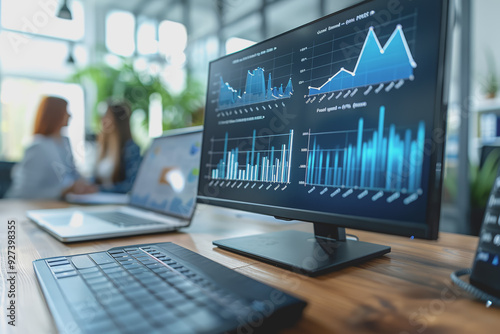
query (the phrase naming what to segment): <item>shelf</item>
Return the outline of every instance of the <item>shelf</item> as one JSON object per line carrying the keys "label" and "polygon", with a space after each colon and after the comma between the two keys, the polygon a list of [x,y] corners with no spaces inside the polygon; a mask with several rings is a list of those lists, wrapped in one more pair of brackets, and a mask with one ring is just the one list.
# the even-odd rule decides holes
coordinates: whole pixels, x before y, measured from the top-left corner
{"label": "shelf", "polygon": [[482,100],[479,102],[474,106],[474,110],[479,113],[491,113],[500,114],[500,98],[497,98],[493,99],[488,99]]}

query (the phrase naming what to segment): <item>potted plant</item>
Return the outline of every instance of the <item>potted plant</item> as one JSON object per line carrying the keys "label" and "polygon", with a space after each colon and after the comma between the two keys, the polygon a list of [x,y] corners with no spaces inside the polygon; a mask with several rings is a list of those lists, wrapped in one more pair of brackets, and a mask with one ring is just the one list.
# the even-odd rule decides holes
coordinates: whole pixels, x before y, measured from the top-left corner
{"label": "potted plant", "polygon": [[[491,190],[495,181],[500,160],[500,151],[494,151],[489,154],[482,166],[470,163],[469,168],[469,193],[470,213],[469,217],[470,231],[471,235],[478,235],[482,224],[487,204]],[[448,196],[452,200],[456,200],[457,196],[458,196],[457,175],[455,171],[449,171],[445,177],[444,182],[444,196]]]}
{"label": "potted plant", "polygon": [[470,214],[471,222],[471,233],[474,235],[478,235],[481,227],[490,193],[496,178],[500,155],[499,151],[494,151],[489,154],[484,163],[480,168],[478,165],[471,165],[470,170],[470,198],[471,210]]}
{"label": "potted plant", "polygon": [[142,126],[146,129],[149,119],[148,111],[149,109],[150,97],[154,92],[161,96],[163,113],[169,116],[163,118],[163,130],[201,124],[203,118],[198,114],[203,113],[203,88],[201,84],[193,80],[188,76],[185,89],[179,93],[175,94],[171,93],[168,87],[159,74],[154,75],[136,70],[130,60],[123,60],[121,65],[116,68],[103,63],[90,65],[75,72],[69,79],[72,82],[81,84],[85,87],[91,86],[95,92],[96,100],[92,108],[92,131],[98,132],[100,120],[99,104],[111,98],[128,100],[131,105],[132,113],[141,110],[144,116]]}
{"label": "potted plant", "polygon": [[487,57],[488,71],[487,75],[485,77],[482,82],[482,87],[483,91],[486,95],[486,98],[491,99],[495,98],[499,89],[499,82],[496,70],[495,62],[493,56],[490,52]]}

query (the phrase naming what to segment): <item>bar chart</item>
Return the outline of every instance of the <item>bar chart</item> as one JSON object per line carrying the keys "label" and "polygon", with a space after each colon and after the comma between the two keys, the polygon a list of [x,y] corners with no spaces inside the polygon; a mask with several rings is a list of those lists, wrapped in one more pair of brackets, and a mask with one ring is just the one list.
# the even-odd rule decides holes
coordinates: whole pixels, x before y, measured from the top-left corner
{"label": "bar chart", "polygon": [[421,189],[424,154],[425,128],[425,122],[419,122],[415,129],[397,129],[393,123],[385,129],[385,106],[379,108],[378,126],[374,129],[365,129],[363,117],[358,119],[358,128],[354,130],[316,133],[309,132],[305,184],[307,185],[360,188],[371,190],[395,191],[412,193],[417,192]]}
{"label": "bar chart", "polygon": [[293,146],[293,130],[286,134],[264,135],[257,135],[257,131],[253,130],[252,136],[246,137],[229,137],[227,131],[224,138],[217,139],[211,138],[210,165],[210,178],[214,180],[228,180],[264,182],[277,183],[290,183],[291,172],[291,165]]}

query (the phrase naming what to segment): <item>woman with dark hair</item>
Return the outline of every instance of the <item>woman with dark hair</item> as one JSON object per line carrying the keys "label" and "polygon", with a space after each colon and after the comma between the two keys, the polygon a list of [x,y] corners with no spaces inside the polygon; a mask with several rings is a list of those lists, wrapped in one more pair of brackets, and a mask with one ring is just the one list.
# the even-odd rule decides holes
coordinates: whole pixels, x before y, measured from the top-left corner
{"label": "woman with dark hair", "polygon": [[85,182],[80,176],[76,169],[68,138],[61,135],[61,129],[67,125],[70,116],[67,110],[67,100],[49,96],[42,99],[38,108],[35,121],[33,143],[26,149],[22,161],[15,166],[12,173],[12,184],[5,197],[18,198],[41,199],[55,199],[60,198],[69,192],[81,194],[95,192],[97,188]]}
{"label": "woman with dark hair", "polygon": [[102,130],[99,137],[100,151],[96,165],[95,176],[96,181],[101,191],[123,193],[130,191],[136,176],[141,160],[140,149],[137,144],[133,141],[130,128],[130,109],[127,103],[109,103],[107,110],[101,121],[102,125]]}

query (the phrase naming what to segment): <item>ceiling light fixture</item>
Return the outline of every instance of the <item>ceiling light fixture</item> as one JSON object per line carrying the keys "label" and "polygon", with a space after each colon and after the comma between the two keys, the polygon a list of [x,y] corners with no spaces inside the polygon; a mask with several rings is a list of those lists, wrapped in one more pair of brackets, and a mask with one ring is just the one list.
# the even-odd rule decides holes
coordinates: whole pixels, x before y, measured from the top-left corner
{"label": "ceiling light fixture", "polygon": [[59,10],[57,17],[62,18],[60,19],[72,20],[72,14],[70,10],[67,5],[67,0],[64,0],[63,4]]}

